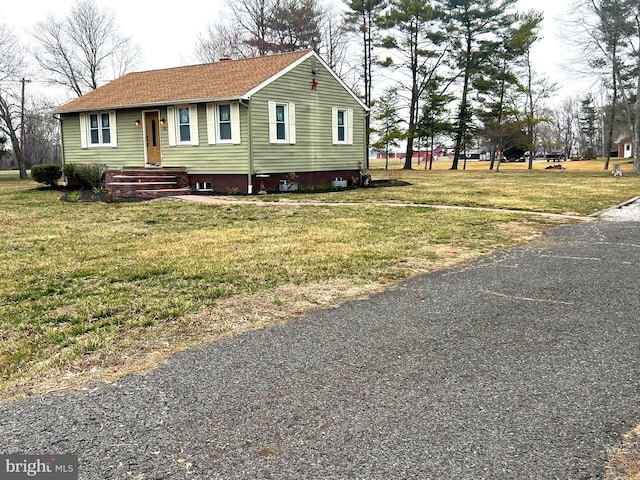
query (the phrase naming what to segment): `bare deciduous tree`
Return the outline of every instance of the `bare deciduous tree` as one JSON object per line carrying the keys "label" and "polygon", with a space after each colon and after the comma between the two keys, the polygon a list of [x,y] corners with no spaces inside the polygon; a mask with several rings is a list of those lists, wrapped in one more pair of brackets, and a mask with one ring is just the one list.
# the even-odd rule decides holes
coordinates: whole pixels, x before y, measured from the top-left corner
{"label": "bare deciduous tree", "polygon": [[575,97],[567,97],[558,105],[542,113],[546,120],[539,125],[539,140],[545,152],[562,149],[568,157],[577,150],[577,141],[579,137],[580,101]]}
{"label": "bare deciduous tree", "polygon": [[25,116],[25,138],[23,148],[25,165],[28,169],[35,164],[50,163],[56,164],[61,163],[59,139],[59,125],[58,120],[51,115],[54,105],[49,99],[41,96],[37,96],[29,99]]}
{"label": "bare deciduous tree", "polygon": [[238,0],[228,2],[238,30],[246,43],[256,50],[257,55],[264,55],[270,52],[268,36],[271,17],[276,5],[276,0]]}
{"label": "bare deciduous tree", "polygon": [[[634,140],[634,152],[638,150],[640,143],[640,77],[638,73],[640,66],[640,3],[636,0],[579,0],[576,4],[574,19],[569,25],[568,31],[572,35],[573,43],[581,49],[579,58],[575,61],[585,67],[586,75],[604,78],[604,84],[610,94],[608,102],[607,122],[605,136],[605,169],[608,168],[610,151],[613,141],[614,128],[616,117],[621,116],[626,120],[627,127]],[[634,155],[633,173],[640,173],[640,155]]]}
{"label": "bare deciduous tree", "polygon": [[[20,104],[16,99],[15,93],[11,88],[7,88],[0,85],[0,132],[9,140],[20,171],[20,178],[27,178],[19,132],[21,127],[21,113]],[[24,66],[24,50],[13,32],[5,24],[0,24],[0,80],[9,85],[18,85],[17,81]]]}
{"label": "bare deciduous tree", "polygon": [[20,45],[16,36],[6,25],[0,23],[0,81],[13,78],[17,78],[19,70],[20,70],[23,64],[24,54],[24,50]]}
{"label": "bare deciduous tree", "polygon": [[321,40],[321,44],[318,52],[332,70],[342,78],[345,74],[347,69],[350,69],[351,43],[355,36],[355,30],[352,23],[342,16],[340,12],[333,10],[327,10],[322,25],[320,26]]}
{"label": "bare deciduous tree", "polygon": [[38,46],[34,54],[39,64],[47,74],[51,83],[66,86],[78,96],[98,87],[104,81],[118,77],[138,65],[140,57],[140,49],[130,38],[121,34],[113,11],[99,8],[94,0],[78,0],[66,17],[59,19],[51,13],[45,21],[37,23],[33,30],[33,35]]}
{"label": "bare deciduous tree", "polygon": [[246,44],[243,37],[242,32],[227,22],[229,21],[222,20],[210,24],[205,32],[198,34],[195,53],[197,59],[204,63],[212,63],[217,61],[224,56],[228,56],[235,59],[256,57],[258,50]]}
{"label": "bare deciduous tree", "polygon": [[228,2],[231,18],[224,18],[209,25],[206,32],[199,34],[196,47],[196,55],[201,61],[208,62],[216,61],[227,54],[233,58],[246,58],[282,52],[293,51],[304,48],[312,48],[320,53],[319,48],[324,39],[321,30],[327,15],[318,0],[241,0]]}

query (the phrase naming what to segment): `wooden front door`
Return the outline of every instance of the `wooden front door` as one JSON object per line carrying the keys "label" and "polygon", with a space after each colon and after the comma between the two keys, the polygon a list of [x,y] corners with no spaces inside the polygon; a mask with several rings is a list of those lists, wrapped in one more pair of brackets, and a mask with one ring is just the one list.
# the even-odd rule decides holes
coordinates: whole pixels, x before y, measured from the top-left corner
{"label": "wooden front door", "polygon": [[144,114],[145,118],[144,131],[146,150],[146,165],[161,165],[161,157],[159,116],[158,112],[145,112]]}

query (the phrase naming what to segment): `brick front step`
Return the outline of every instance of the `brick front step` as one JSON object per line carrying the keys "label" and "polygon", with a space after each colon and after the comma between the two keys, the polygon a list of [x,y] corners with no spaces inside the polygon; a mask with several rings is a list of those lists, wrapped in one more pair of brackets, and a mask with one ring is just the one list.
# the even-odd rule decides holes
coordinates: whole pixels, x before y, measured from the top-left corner
{"label": "brick front step", "polygon": [[163,196],[182,195],[191,191],[188,185],[188,177],[185,169],[175,168],[155,168],[151,169],[131,168],[124,168],[117,171],[108,171],[106,177],[106,186],[111,195],[122,198],[136,198],[147,199],[158,198]]}
{"label": "brick front step", "polygon": [[118,174],[111,177],[111,183],[125,183],[148,182],[172,182],[177,183],[177,176],[172,174],[170,175],[125,175]]}
{"label": "brick front step", "polygon": [[138,181],[126,182],[116,181],[109,184],[111,188],[118,189],[125,188],[132,188],[136,190],[150,190],[178,188],[177,181],[147,181],[146,179],[143,181]]}

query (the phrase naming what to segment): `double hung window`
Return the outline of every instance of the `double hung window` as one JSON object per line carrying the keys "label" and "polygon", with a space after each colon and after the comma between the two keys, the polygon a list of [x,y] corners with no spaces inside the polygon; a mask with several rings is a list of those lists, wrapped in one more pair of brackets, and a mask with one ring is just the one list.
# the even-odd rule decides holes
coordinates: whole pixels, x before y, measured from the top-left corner
{"label": "double hung window", "polygon": [[99,147],[117,147],[116,122],[116,114],[114,110],[109,112],[83,113],[79,113],[80,125],[81,148]]}
{"label": "double hung window", "polygon": [[269,137],[270,143],[281,143],[296,144],[295,114],[295,103],[283,103],[268,101],[269,119]]}

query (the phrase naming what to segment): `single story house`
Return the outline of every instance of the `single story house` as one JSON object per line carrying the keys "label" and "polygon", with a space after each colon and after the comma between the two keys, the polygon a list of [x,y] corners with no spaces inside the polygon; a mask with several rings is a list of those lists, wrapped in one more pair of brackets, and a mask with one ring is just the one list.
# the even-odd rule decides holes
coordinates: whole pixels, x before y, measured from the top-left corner
{"label": "single story house", "polygon": [[[161,196],[179,188],[201,191],[255,193],[261,190],[278,190],[280,182],[295,175],[300,185],[324,185],[337,178],[348,180],[358,178],[366,161],[365,128],[366,106],[313,50],[293,52],[240,60],[223,59],[214,63],[127,74],[54,110],[61,123],[63,158],[65,164],[99,163],[107,166],[107,189],[123,196]],[[130,193],[131,188],[140,190],[140,183],[160,192]],[[177,182],[162,181],[161,173],[169,173]]]}

